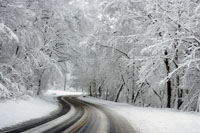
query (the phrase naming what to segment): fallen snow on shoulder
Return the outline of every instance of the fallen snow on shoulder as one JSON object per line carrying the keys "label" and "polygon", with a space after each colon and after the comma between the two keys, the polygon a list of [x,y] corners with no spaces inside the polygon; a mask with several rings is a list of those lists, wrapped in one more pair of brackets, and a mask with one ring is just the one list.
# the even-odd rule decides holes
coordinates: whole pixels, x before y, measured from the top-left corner
{"label": "fallen snow on shoulder", "polygon": [[21,100],[13,101],[8,101],[0,103],[0,129],[5,127],[9,127],[20,123],[29,120],[38,118],[49,115],[52,112],[58,109],[58,105],[54,103],[44,100],[40,98],[30,98],[26,100],[19,99]]}
{"label": "fallen snow on shoulder", "polygon": [[134,128],[139,132],[146,133],[200,133],[200,114],[196,113],[192,113],[180,112],[174,110],[166,109],[147,108],[141,107],[136,107],[128,104],[122,103],[118,103],[92,98],[81,98],[79,99],[93,103],[100,104],[116,112],[123,117],[129,121],[133,127]]}
{"label": "fallen snow on shoulder", "polygon": [[69,91],[55,90],[47,90],[44,94],[44,95],[49,96],[56,96],[54,97],[61,96],[79,96],[84,94],[81,92],[73,92]]}

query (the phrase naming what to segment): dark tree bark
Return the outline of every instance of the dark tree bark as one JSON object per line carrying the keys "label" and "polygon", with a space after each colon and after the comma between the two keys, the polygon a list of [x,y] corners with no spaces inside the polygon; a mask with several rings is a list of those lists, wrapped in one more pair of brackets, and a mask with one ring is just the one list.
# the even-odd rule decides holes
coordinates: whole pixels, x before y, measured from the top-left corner
{"label": "dark tree bark", "polygon": [[[180,109],[181,104],[182,106],[183,101],[182,100],[183,94],[183,90],[179,87],[180,85],[180,78],[178,74],[176,76],[176,82],[177,96],[177,109]],[[178,68],[178,65],[176,65],[176,68]],[[175,60],[177,58],[176,56]]]}
{"label": "dark tree bark", "polygon": [[115,102],[117,102],[120,94],[123,88],[124,84],[123,83],[120,87],[120,88],[117,93],[115,100]]}
{"label": "dark tree bark", "polygon": [[102,94],[102,86],[99,86],[98,91],[99,95],[97,96],[101,97],[102,96],[101,92]]}
{"label": "dark tree bark", "polygon": [[19,46],[17,46],[16,50],[15,55],[18,55],[19,50]]}
{"label": "dark tree bark", "polygon": [[115,102],[117,102],[120,94],[125,84],[125,82],[122,74],[121,76],[123,83],[120,87],[117,93],[115,100]]}
{"label": "dark tree bark", "polygon": [[90,96],[92,96],[92,89],[91,91],[92,87],[90,82],[89,91]]}
{"label": "dark tree bark", "polygon": [[97,96],[101,97],[102,95],[102,91],[104,84],[105,80],[104,80],[100,83],[102,84],[98,87],[98,91],[99,95]]}
{"label": "dark tree bark", "polygon": [[177,102],[178,106],[178,108],[179,110],[183,102],[182,100],[183,94],[183,89],[182,91],[179,87],[178,92],[178,104]]}
{"label": "dark tree bark", "polygon": [[[178,92],[177,91],[178,95],[177,93],[178,98],[177,105],[177,109],[181,109],[180,108],[183,102],[182,99],[183,95],[183,91],[184,90],[180,89],[179,85],[180,87],[180,78],[178,74],[177,73],[176,80],[177,86],[176,84],[177,88]],[[175,44],[175,51],[176,49],[175,54],[175,64],[176,68],[180,67],[178,65],[179,58],[178,51],[179,53],[177,46],[178,48],[178,43],[179,45],[178,40]],[[181,26],[182,25],[178,24],[177,31],[180,32],[181,32]],[[178,13],[180,19],[183,12],[179,10]]]}
{"label": "dark tree bark", "polygon": [[131,101],[132,103],[135,97],[133,96],[135,96],[134,91],[133,89],[132,92]]}
{"label": "dark tree bark", "polygon": [[155,95],[157,95],[160,101],[161,105],[160,107],[162,108],[163,104],[162,100],[162,96],[158,94],[158,92],[154,90],[153,91]]}
{"label": "dark tree bark", "polygon": [[135,103],[137,99],[142,88],[140,88],[136,93],[136,94],[133,100],[133,103]]}
{"label": "dark tree bark", "polygon": [[[133,76],[132,83],[133,83],[132,88],[131,100],[132,104],[135,97],[135,91],[134,93],[135,89],[135,82],[134,77],[135,75],[133,71],[133,75],[131,76]],[[133,69],[134,69],[134,68],[133,67]]]}
{"label": "dark tree bark", "polygon": [[108,88],[106,88],[106,100],[108,100]]}
{"label": "dark tree bark", "polygon": [[40,95],[41,89],[41,85],[43,73],[44,73],[45,69],[43,70],[42,71],[39,78],[38,85],[37,95]]}
{"label": "dark tree bark", "polygon": [[[176,76],[176,82],[177,96],[177,109],[181,109],[180,108],[183,102],[182,99],[183,95],[183,91],[184,90],[180,89],[179,84],[180,86],[180,78],[178,74]],[[173,61],[175,65],[175,66],[177,70],[179,66],[178,65],[178,61],[179,55],[178,57],[178,52],[177,45],[178,47],[178,42],[176,42],[174,46],[175,52],[175,54],[174,61]],[[178,29],[180,29],[180,26],[178,26]]]}
{"label": "dark tree bark", "polygon": [[[171,81],[172,80],[168,79],[167,84],[167,107],[170,108],[171,106],[171,97],[172,93],[171,95],[172,92]],[[166,58],[165,57],[164,62],[166,67],[167,75],[168,76],[170,72],[169,59],[167,58],[168,54],[168,52],[169,51],[165,50],[165,54]]]}

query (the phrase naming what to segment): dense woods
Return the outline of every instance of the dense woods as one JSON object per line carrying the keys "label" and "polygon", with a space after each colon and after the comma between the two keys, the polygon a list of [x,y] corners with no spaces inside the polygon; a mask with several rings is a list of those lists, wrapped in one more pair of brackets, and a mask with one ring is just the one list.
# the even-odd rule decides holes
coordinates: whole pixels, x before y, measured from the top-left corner
{"label": "dense woods", "polygon": [[124,0],[63,0],[0,0],[0,98],[3,99],[22,97],[26,95],[40,95],[43,90],[55,88],[65,90],[70,87],[86,92],[91,96],[113,101],[118,102],[127,102],[139,106],[148,106],[164,108],[174,108],[186,111],[199,111],[200,91],[200,0]]}

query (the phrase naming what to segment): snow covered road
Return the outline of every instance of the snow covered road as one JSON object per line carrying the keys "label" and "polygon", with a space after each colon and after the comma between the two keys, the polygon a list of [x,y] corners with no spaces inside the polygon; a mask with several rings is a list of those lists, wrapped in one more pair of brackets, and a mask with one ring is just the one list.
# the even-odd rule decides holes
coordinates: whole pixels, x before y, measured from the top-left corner
{"label": "snow covered road", "polygon": [[128,123],[127,121],[118,115],[111,111],[99,105],[93,104],[80,100],[75,97],[65,96],[66,97],[61,97],[58,99],[62,105],[62,107],[63,107],[61,111],[63,113],[58,113],[57,116],[52,119],[46,120],[41,120],[35,121],[32,125],[28,124],[30,123],[21,125],[12,129],[1,131],[3,133],[11,133],[15,132],[16,133],[20,132],[29,133],[62,133],[60,132],[67,133],[76,133],[74,132],[83,133],[124,133],[122,132],[130,133],[134,133],[135,131]]}
{"label": "snow covered road", "polygon": [[89,97],[80,97],[81,100],[95,104],[100,105],[111,110],[126,119],[130,124],[135,129],[137,133],[200,133],[200,116],[198,112],[186,112],[178,111],[174,109],[165,109],[146,107],[137,107],[130,104],[124,103],[118,103],[110,101],[106,101],[101,99]]}
{"label": "snow covered road", "polygon": [[[67,93],[61,92],[57,92],[52,91],[49,95],[54,97],[58,97],[58,102],[62,105],[60,109],[53,113],[51,113],[51,116],[45,117],[43,112],[43,118],[36,119],[32,121],[27,122],[20,124],[9,130],[4,132],[14,132],[16,133],[24,131],[29,132],[35,132],[37,133],[42,132],[53,133],[57,132],[61,133],[62,132],[67,133],[71,132],[86,133],[97,133],[95,132],[105,133],[109,132],[114,133],[135,132],[140,133],[200,133],[200,115],[197,113],[182,112],[170,109],[162,109],[148,108],[136,107],[132,105],[124,103],[117,103],[89,97],[80,97],[80,94]],[[42,108],[36,108],[42,110],[48,115],[48,111],[47,110],[48,106],[41,101],[36,103]],[[9,121],[14,120],[22,116],[18,110],[14,110],[20,114],[12,114],[13,119],[9,119]],[[0,120],[0,124],[3,125],[8,121],[4,115],[0,114],[2,116]],[[36,113],[35,107],[33,107],[27,111],[29,111],[34,114]],[[22,102],[19,102],[20,109],[22,105]],[[31,108],[29,104],[25,107]],[[3,104],[0,109],[4,109]],[[0,130],[1,133],[4,130]],[[32,107],[34,104],[31,104]],[[2,120],[5,119],[6,121]]]}

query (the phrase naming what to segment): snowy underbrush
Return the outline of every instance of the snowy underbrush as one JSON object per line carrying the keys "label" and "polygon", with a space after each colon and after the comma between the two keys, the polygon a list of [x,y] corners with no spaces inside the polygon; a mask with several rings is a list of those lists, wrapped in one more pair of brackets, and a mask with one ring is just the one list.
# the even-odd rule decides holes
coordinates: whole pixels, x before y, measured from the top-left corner
{"label": "snowy underbrush", "polygon": [[99,104],[110,109],[111,110],[116,112],[123,117],[129,121],[132,126],[138,131],[136,132],[147,133],[200,133],[200,114],[198,113],[187,112],[183,112],[172,109],[160,109],[148,107],[136,107],[132,105],[124,103],[117,103],[98,99],[88,97],[90,98],[79,98],[81,99],[88,102],[92,103]]}
{"label": "snowy underbrush", "polygon": [[34,85],[32,88],[27,89],[25,85],[21,84],[19,80],[20,80],[17,76],[16,78],[16,74],[10,74],[6,75],[6,76],[5,78],[1,72],[0,74],[0,100],[1,102],[7,100],[7,99],[11,99],[26,98],[28,96],[30,96],[34,94],[34,91],[37,89],[34,89]]}
{"label": "snowy underbrush", "polygon": [[9,99],[13,99],[22,98],[26,97],[29,93],[27,91],[23,86],[19,86],[15,84],[11,83],[4,85],[1,83],[0,84],[0,101],[3,101]]}
{"label": "snowy underbrush", "polygon": [[25,122],[30,120],[39,118],[47,116],[54,112],[58,110],[59,108],[58,104],[56,102],[55,98],[48,96],[50,97],[39,96],[41,97],[28,97],[28,95],[26,99],[22,99],[8,100],[4,102],[0,102],[0,129],[3,128],[8,127]]}
{"label": "snowy underbrush", "polygon": [[34,95],[33,91],[31,91],[27,90],[24,86],[13,83],[8,83],[4,84],[0,83],[0,102],[2,102],[8,100],[12,100],[22,98],[22,99],[26,98],[25,99],[30,96],[33,96]]}

